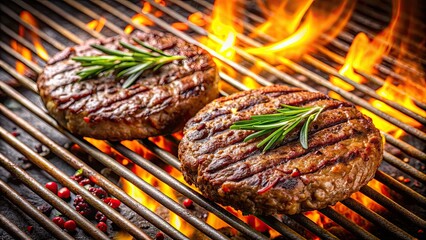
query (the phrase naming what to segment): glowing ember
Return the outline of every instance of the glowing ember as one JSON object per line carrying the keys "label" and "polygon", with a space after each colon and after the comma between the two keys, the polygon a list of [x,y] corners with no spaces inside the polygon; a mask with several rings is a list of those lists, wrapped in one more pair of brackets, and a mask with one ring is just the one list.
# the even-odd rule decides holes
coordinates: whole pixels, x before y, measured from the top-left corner
{"label": "glowing ember", "polygon": [[196,13],[191,14],[188,18],[189,21],[198,26],[202,27],[206,25],[207,24],[205,18],[204,20],[203,14],[199,12],[194,12]]}
{"label": "glowing ember", "polygon": [[[132,22],[139,25],[146,26],[153,26],[154,24],[153,22],[142,14],[138,13],[132,17]],[[148,2],[144,2],[142,10],[143,13],[151,13],[152,9],[152,7]],[[134,29],[135,28],[131,25],[127,25],[124,30],[125,35],[126,34],[130,34]]]}
{"label": "glowing ember", "polygon": [[104,17],[100,17],[99,20],[93,20],[88,23],[87,22],[87,27],[90,29],[97,31],[95,32],[100,32],[103,28],[105,24],[106,20]]}
{"label": "glowing ember", "polygon": [[187,24],[180,22],[174,22],[176,23],[172,23],[171,26],[179,30],[184,31],[188,30],[189,28]]}

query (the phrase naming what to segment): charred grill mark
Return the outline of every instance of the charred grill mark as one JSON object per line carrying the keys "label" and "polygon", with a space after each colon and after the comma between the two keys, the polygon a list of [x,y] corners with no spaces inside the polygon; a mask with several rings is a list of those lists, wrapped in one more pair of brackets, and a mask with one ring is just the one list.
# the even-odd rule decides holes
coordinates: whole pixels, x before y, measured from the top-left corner
{"label": "charred grill mark", "polygon": [[[291,161],[296,158],[302,157],[309,153],[328,146],[336,144],[344,140],[355,137],[359,134],[364,134],[367,129],[364,129],[362,124],[358,126],[359,129],[352,128],[352,122],[357,121],[364,122],[366,119],[355,119],[319,131],[311,135],[308,149],[303,149],[298,142],[291,142],[284,146],[276,148],[264,155],[257,155],[253,158],[241,159],[234,163],[230,164],[225,168],[213,173],[208,173],[204,174],[204,177],[209,179],[215,184],[220,184],[224,181],[240,181],[265,170],[280,164]],[[255,167],[257,166],[261,166],[256,171]],[[256,160],[268,159],[264,161],[256,161]]]}
{"label": "charred grill mark", "polygon": [[[201,122],[213,121],[219,117],[225,115],[232,113],[233,110],[242,111],[247,110],[254,106],[258,106],[257,105],[271,102],[272,99],[263,95],[253,96],[249,94],[245,94],[238,97],[242,98],[246,97],[249,98],[242,102],[235,102],[236,99],[232,99],[226,102],[223,102],[224,104],[223,108],[218,111],[208,112],[198,117],[203,121]],[[268,94],[274,94],[278,97],[286,96],[289,94],[296,92],[300,92],[300,90],[292,90],[294,91],[288,90],[290,91],[283,91],[271,92]]]}
{"label": "charred grill mark", "polygon": [[[200,144],[201,146],[198,152],[200,154],[209,154],[232,145],[241,143],[246,137],[252,133],[252,131],[248,131],[232,130],[226,131],[224,136],[216,134],[212,135],[212,132],[215,133],[214,129],[228,129],[236,121],[247,118],[249,116],[239,118],[237,117],[231,121],[225,121],[226,125],[216,121],[212,126],[213,132],[207,127],[207,123],[202,122],[205,130],[201,135],[212,138],[208,141],[194,139],[190,139],[196,142],[193,144]],[[330,100],[328,107],[323,112],[317,122],[323,123],[320,127],[315,123],[310,127],[309,132],[310,134],[333,126],[356,117],[361,117],[360,113],[355,115],[356,109],[352,107],[348,109],[339,109],[339,102],[332,100]],[[298,137],[299,128],[292,132],[291,132],[286,139],[281,145],[296,140]],[[316,102],[322,100],[314,100],[309,103],[313,104]],[[203,129],[198,129],[194,131],[202,131]],[[346,110],[350,113],[345,113]],[[330,110],[332,113],[328,114]],[[327,117],[332,115],[334,117]],[[250,143],[254,141],[253,139]]]}
{"label": "charred grill mark", "polygon": [[[292,176],[291,173],[293,171],[283,171],[276,168],[271,168],[239,181],[243,181],[249,185],[254,186],[264,186],[257,192],[261,194],[274,188],[293,189],[300,179],[302,179],[307,175],[315,173],[326,167],[332,166],[337,164],[340,162],[348,162],[361,155],[359,149],[355,149],[347,152],[342,155],[334,156],[330,158],[320,161],[320,163],[310,168],[306,171],[300,172],[299,176]],[[284,173],[277,176],[272,174],[275,170]]]}

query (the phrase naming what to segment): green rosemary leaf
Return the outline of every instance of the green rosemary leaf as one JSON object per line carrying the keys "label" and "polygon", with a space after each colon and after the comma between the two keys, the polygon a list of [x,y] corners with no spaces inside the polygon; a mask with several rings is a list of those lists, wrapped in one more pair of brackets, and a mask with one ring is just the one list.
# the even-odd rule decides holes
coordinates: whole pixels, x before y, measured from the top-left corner
{"label": "green rosemary leaf", "polygon": [[133,38],[133,40],[142,46],[146,48],[151,50],[152,51],[164,56],[171,56],[169,55],[168,55],[159,49],[153,47],[146,44],[140,40],[136,38]]}
{"label": "green rosemary leaf", "polygon": [[123,88],[127,88],[133,84],[139,77],[143,72],[144,71],[140,71],[138,72],[137,72],[130,76],[126,80],[123,84]]}
{"label": "green rosemary leaf", "polygon": [[254,130],[255,132],[246,137],[244,140],[246,142],[253,139],[265,136],[257,145],[259,148],[263,147],[262,152],[265,152],[283,142],[286,136],[292,131],[301,123],[305,121],[300,131],[300,142],[303,148],[308,148],[308,135],[309,125],[316,120],[325,107],[323,106],[315,106],[301,107],[285,105],[282,105],[282,108],[278,109],[276,113],[251,116],[250,120],[243,120],[235,122],[230,128],[236,130]]}
{"label": "green rosemary leaf", "polygon": [[128,52],[121,51],[107,48],[103,46],[94,44],[90,46],[106,54],[102,56],[83,56],[73,57],[72,59],[80,63],[83,69],[76,74],[80,76],[80,80],[84,80],[88,78],[94,77],[104,72],[113,71],[117,71],[116,79],[123,77],[129,77],[123,84],[123,88],[127,88],[137,80],[145,70],[151,70],[156,71],[166,64],[170,63],[176,60],[186,59],[186,56],[179,56],[167,55],[162,51],[148,45],[137,39],[134,39],[137,43],[147,49],[152,50],[150,52],[125,42],[119,41],[120,45],[127,49]]}
{"label": "green rosemary leaf", "polygon": [[246,142],[252,139],[268,134],[272,132],[274,130],[260,130],[262,131],[255,132],[248,136],[244,139],[244,142]]}
{"label": "green rosemary leaf", "polygon": [[93,44],[92,43],[91,47],[96,49],[104,53],[115,56],[130,56],[133,54],[125,52],[117,50],[109,49],[101,45]]}

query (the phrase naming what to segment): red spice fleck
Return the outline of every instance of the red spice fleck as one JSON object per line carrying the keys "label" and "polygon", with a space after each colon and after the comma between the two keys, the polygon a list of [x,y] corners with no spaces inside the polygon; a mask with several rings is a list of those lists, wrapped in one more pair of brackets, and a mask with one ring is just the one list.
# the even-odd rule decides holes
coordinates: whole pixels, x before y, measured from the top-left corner
{"label": "red spice fleck", "polygon": [[100,222],[97,224],[97,228],[104,232],[108,231],[107,230],[107,226],[105,222]]}
{"label": "red spice fleck", "polygon": [[70,190],[66,187],[61,188],[58,192],[58,196],[63,199],[69,199],[70,197]]}
{"label": "red spice fleck", "polygon": [[293,170],[290,175],[292,177],[297,177],[301,175],[300,171],[296,168],[294,169]]}
{"label": "red spice fleck", "polygon": [[109,200],[108,205],[109,205],[113,208],[116,209],[121,205],[121,201],[117,199],[113,198],[110,198],[110,202]]}
{"label": "red spice fleck", "polygon": [[83,117],[83,119],[86,123],[90,123],[90,118],[88,117]]}
{"label": "red spice fleck", "polygon": [[55,194],[57,194],[58,190],[58,186],[56,182],[49,182],[45,184],[45,187]]}
{"label": "red spice fleck", "polygon": [[262,188],[257,191],[258,194],[262,194],[268,191],[272,188],[278,183],[279,179],[280,178],[276,178],[272,183]]}
{"label": "red spice fleck", "polygon": [[64,225],[64,229],[66,229],[66,230],[71,232],[75,231],[77,226],[76,225],[75,221],[73,220],[69,220],[65,222]]}
{"label": "red spice fleck", "polygon": [[155,240],[162,240],[166,237],[164,237],[164,233],[159,231],[159,233],[158,231],[156,235],[155,236]]}
{"label": "red spice fleck", "polygon": [[61,217],[57,216],[52,219],[52,220],[55,224],[61,228],[65,228],[64,227],[65,220]]}
{"label": "red spice fleck", "polygon": [[20,133],[16,131],[12,131],[11,134],[15,137],[20,136]]}
{"label": "red spice fleck", "polygon": [[188,198],[183,201],[183,205],[187,208],[189,208],[193,207],[193,201],[190,199]]}
{"label": "red spice fleck", "polygon": [[33,230],[33,226],[29,225],[28,227],[27,225],[27,230],[30,234]]}
{"label": "red spice fleck", "polygon": [[226,186],[222,186],[221,188],[223,192],[227,193],[230,192],[230,188]]}

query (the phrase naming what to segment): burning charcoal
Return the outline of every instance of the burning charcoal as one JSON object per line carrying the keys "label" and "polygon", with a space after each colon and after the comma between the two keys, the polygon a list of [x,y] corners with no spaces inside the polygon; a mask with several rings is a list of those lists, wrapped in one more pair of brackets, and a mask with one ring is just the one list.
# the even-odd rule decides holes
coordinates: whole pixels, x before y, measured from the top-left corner
{"label": "burning charcoal", "polygon": [[41,212],[46,215],[49,215],[51,212],[53,208],[50,204],[45,203],[41,205],[36,208]]}
{"label": "burning charcoal", "polygon": [[32,233],[33,229],[33,226],[29,225],[31,226],[27,226],[27,231],[30,233]]}

